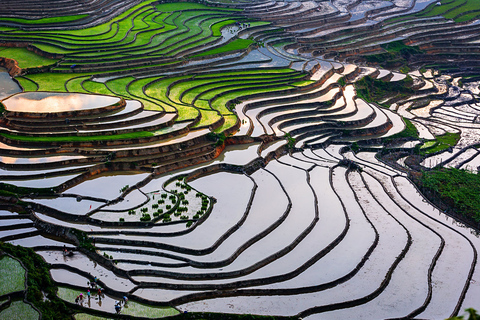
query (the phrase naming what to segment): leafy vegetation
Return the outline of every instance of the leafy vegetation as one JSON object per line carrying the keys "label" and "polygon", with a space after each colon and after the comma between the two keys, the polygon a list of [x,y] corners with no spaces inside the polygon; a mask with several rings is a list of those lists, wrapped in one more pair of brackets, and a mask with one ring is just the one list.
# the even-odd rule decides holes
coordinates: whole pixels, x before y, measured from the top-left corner
{"label": "leafy vegetation", "polygon": [[385,142],[389,142],[394,140],[396,139],[405,138],[409,138],[418,139],[419,135],[418,131],[411,121],[409,119],[403,118],[403,120],[405,123],[405,129],[398,133],[384,139]]}
{"label": "leafy vegetation", "polygon": [[467,171],[453,168],[437,168],[429,171],[423,172],[421,179],[422,187],[432,191],[440,195],[441,199],[447,204],[452,206],[458,213],[460,213],[466,217],[472,218],[476,223],[480,222],[480,175],[474,174]]}
{"label": "leafy vegetation", "polygon": [[215,145],[218,146],[223,145],[224,142],[226,138],[225,134],[222,132],[223,133],[218,133],[210,132],[212,133],[208,133],[207,137],[210,141],[215,142]]}
{"label": "leafy vegetation", "polygon": [[403,43],[403,41],[395,41],[389,43],[383,44],[382,47],[386,52],[372,55],[368,55],[364,56],[366,60],[371,63],[376,63],[380,64],[383,68],[392,68],[399,67],[404,73],[409,70],[406,65],[412,56],[424,53],[418,46],[408,46]]}
{"label": "leafy vegetation", "polygon": [[411,87],[413,84],[413,79],[408,76],[404,79],[393,83],[391,82],[386,82],[382,80],[375,79],[369,76],[367,76],[354,83],[357,92],[357,96],[368,102],[373,103],[378,103],[379,101],[383,101],[389,98],[395,97],[396,98],[401,98],[414,93],[414,91]]}
{"label": "leafy vegetation", "polygon": [[285,136],[284,136],[287,141],[287,145],[289,150],[293,150],[295,146],[296,140],[295,142],[295,138],[294,138],[289,134],[291,133],[286,133]]}
{"label": "leafy vegetation", "polygon": [[467,312],[468,318],[468,319],[463,315],[459,316],[452,317],[447,319],[448,320],[463,320],[463,319],[467,320],[479,320],[480,318],[480,316],[475,309],[471,308],[469,308],[465,310]]}
{"label": "leafy vegetation", "polygon": [[41,188],[19,187],[11,184],[3,183],[0,182],[0,193],[1,195],[10,196],[18,196],[27,195],[33,193],[39,194],[42,195],[52,195],[56,192],[53,189],[49,188]]}
{"label": "leafy vegetation", "polygon": [[80,230],[74,229],[72,229],[72,233],[75,235],[79,242],[79,246],[93,252],[95,251],[95,247],[94,246],[91,238],[84,232]]}

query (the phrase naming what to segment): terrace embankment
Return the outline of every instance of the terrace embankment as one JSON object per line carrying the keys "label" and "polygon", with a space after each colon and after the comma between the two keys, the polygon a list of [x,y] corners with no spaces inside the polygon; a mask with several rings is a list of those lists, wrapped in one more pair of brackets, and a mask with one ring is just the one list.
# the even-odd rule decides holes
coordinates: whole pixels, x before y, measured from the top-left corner
{"label": "terrace embankment", "polygon": [[21,74],[22,73],[22,69],[18,66],[18,62],[12,59],[7,58],[3,57],[0,57],[0,66],[6,68],[11,77],[14,77]]}

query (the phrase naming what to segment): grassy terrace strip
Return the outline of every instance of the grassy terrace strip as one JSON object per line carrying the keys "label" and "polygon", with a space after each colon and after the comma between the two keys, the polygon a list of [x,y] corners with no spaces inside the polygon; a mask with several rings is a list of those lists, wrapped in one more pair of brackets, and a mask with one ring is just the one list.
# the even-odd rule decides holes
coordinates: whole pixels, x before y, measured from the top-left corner
{"label": "grassy terrace strip", "polygon": [[[122,308],[122,314],[127,315],[139,317],[152,318],[160,318],[169,316],[173,316],[179,314],[179,311],[173,308],[165,307],[157,307],[149,306],[132,301],[128,301],[128,307]],[[72,289],[64,287],[59,287],[58,296],[62,299],[70,302],[74,301],[76,296],[77,296],[81,293],[85,294],[85,292],[80,290]]]}
{"label": "grassy terrace strip", "polygon": [[431,154],[435,153],[440,152],[456,145],[460,138],[460,134],[458,133],[447,133],[443,135],[437,136],[435,141],[432,141],[432,145],[431,146],[427,146],[421,149],[421,151],[425,154]]}
{"label": "grassy terrace strip", "polygon": [[[62,73],[37,73],[23,76],[23,78],[28,80],[20,80],[21,84],[25,83],[29,80],[39,87],[35,90],[31,91],[45,91],[66,92],[65,84],[70,80],[74,78],[85,76],[91,76],[91,74],[84,74]],[[29,83],[28,86],[29,88],[33,88]],[[29,89],[24,91],[30,91]]]}
{"label": "grassy terrace strip", "polygon": [[10,293],[18,291],[23,291],[25,288],[25,270],[18,261],[8,256],[0,256],[0,283],[2,284],[0,287],[0,295],[4,295]]}
{"label": "grassy terrace strip", "polygon": [[38,67],[51,65],[57,62],[58,60],[46,58],[34,53],[35,52],[30,51],[25,48],[20,48],[0,47],[0,57],[7,57],[5,58],[13,59],[18,62],[18,66],[23,69],[28,68],[34,68]]}
{"label": "grassy terrace strip", "polygon": [[[441,0],[431,4],[426,8],[420,12],[409,15],[388,19],[387,22],[388,23],[394,22],[399,20],[421,18],[429,17],[442,16],[447,19],[452,19],[456,22],[464,22],[471,21],[477,18],[480,14],[480,2],[473,0]],[[442,5],[437,5],[438,2]]]}
{"label": "grassy terrace strip", "polygon": [[422,186],[437,193],[441,196],[442,200],[454,208],[458,212],[478,223],[480,222],[480,176],[467,171],[453,168],[439,168],[424,172],[423,173],[421,179]]}
{"label": "grassy terrace strip", "polygon": [[22,301],[13,301],[8,308],[1,311],[0,314],[0,319],[4,320],[23,319],[39,319],[39,314],[36,310],[32,308],[32,306]]}
{"label": "grassy terrace strip", "polygon": [[210,50],[207,51],[200,54],[195,55],[192,57],[200,57],[220,54],[233,51],[242,50],[246,49],[255,43],[255,41],[250,39],[237,39],[233,41],[224,46]]}
{"label": "grassy terrace strip", "polygon": [[[440,0],[441,5],[436,5],[434,4],[425,9],[424,12],[418,14],[417,16],[421,17],[442,16],[448,19],[453,19],[457,22],[461,22],[468,21],[472,20],[476,18],[480,15],[480,3],[475,0]],[[478,11],[476,12],[468,12],[470,11]]]}
{"label": "grassy terrace strip", "polygon": [[[154,6],[148,2],[131,9],[105,26],[99,26],[88,28],[84,32],[91,29],[89,38],[79,37],[78,32],[66,31],[59,31],[55,33],[37,33],[24,31],[6,32],[0,33],[0,38],[9,41],[27,41],[46,52],[66,55],[65,60],[69,61],[73,58],[85,60],[83,62],[98,58],[114,61],[123,61],[141,59],[147,54],[162,56],[180,53],[182,47],[191,48],[200,44],[210,42],[219,37],[219,30],[227,18],[229,24],[235,22],[231,17],[232,10],[208,7],[204,5],[188,3],[177,4],[175,11],[170,4],[162,4]],[[214,33],[210,28],[216,24]],[[68,65],[68,61],[61,65]],[[159,10],[155,14],[154,9]],[[82,36],[89,33],[81,33]]]}

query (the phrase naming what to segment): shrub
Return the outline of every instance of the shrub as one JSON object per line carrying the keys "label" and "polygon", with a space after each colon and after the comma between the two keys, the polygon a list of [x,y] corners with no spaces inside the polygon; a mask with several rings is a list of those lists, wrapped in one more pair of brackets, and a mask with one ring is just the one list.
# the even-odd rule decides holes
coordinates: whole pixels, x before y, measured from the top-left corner
{"label": "shrub", "polygon": [[150,214],[143,214],[141,218],[140,217],[140,221],[145,222],[150,221],[151,219],[151,218]]}

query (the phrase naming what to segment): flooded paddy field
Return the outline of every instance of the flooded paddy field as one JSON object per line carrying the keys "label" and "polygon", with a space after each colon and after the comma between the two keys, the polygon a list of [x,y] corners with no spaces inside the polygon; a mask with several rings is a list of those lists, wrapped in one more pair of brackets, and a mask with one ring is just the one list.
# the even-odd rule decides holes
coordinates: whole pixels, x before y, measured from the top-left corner
{"label": "flooded paddy field", "polygon": [[[48,264],[53,281],[59,286],[57,297],[69,304],[94,281],[105,290],[76,306],[84,313],[115,317],[115,301],[130,298],[120,313],[127,317],[160,317],[199,312],[316,319],[442,319],[461,314],[465,308],[477,308],[480,294],[479,226],[453,212],[420,178],[433,172],[455,170],[476,175],[480,166],[479,85],[476,60],[479,6],[468,1],[346,1],[242,2],[236,0],[174,3],[131,2],[121,10],[109,2],[87,14],[56,21],[28,23],[22,17],[0,18],[0,50],[0,112],[0,241],[33,249]],[[16,313],[18,300],[5,309]],[[447,63],[436,57],[449,55]]]}

